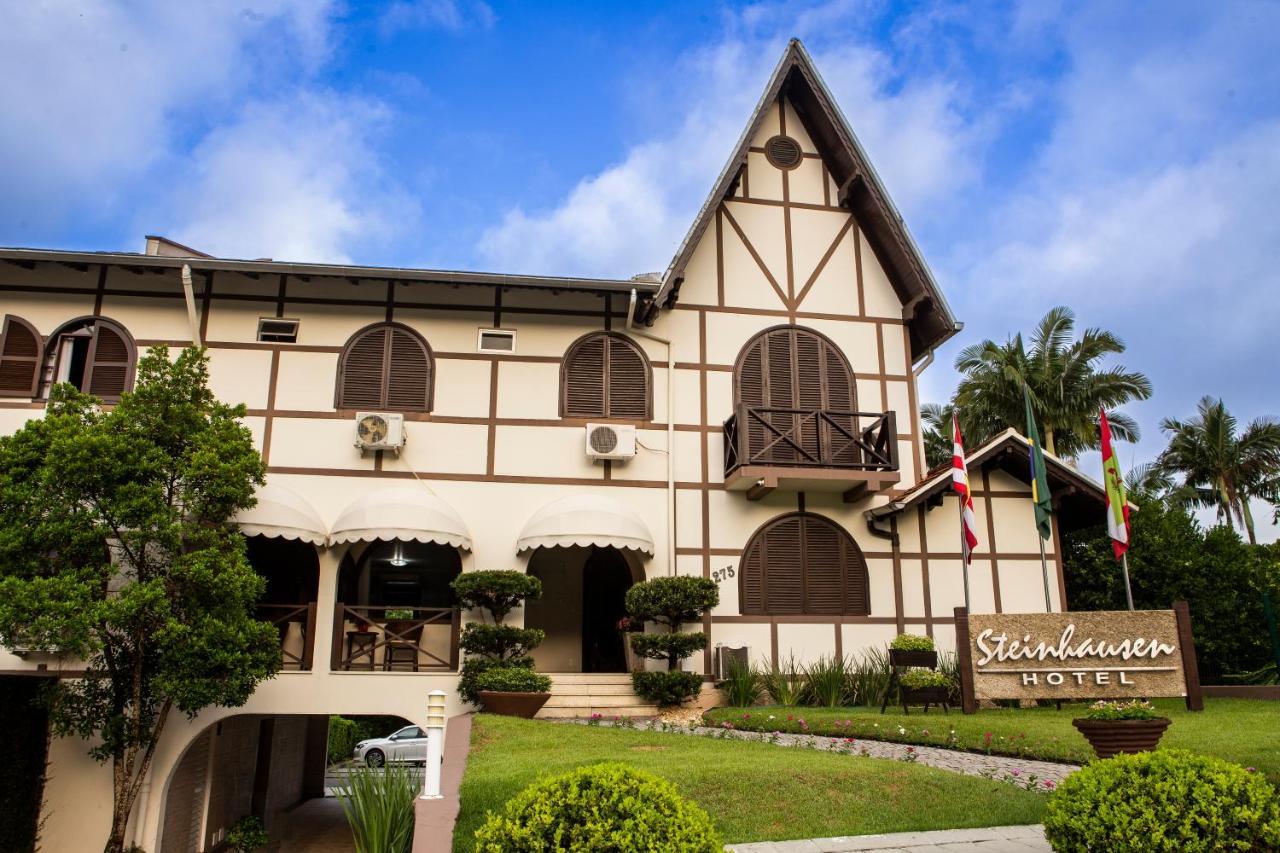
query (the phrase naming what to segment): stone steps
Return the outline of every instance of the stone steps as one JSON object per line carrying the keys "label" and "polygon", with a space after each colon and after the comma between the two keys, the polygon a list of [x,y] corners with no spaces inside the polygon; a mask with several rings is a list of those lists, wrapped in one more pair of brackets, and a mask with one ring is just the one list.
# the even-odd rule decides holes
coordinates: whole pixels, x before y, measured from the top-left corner
{"label": "stone steps", "polygon": [[659,708],[634,695],[629,674],[562,673],[551,675],[552,683],[551,697],[538,714],[538,718],[585,718],[597,714],[607,719],[618,717],[652,717],[657,715]]}

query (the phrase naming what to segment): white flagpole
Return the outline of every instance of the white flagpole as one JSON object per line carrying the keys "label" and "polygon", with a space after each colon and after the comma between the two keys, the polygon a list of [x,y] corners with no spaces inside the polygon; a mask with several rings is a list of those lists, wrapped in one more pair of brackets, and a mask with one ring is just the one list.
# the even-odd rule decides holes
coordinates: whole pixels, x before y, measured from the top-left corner
{"label": "white flagpole", "polygon": [[1131,588],[1127,560],[1127,552],[1122,554],[1122,569],[1128,608],[1131,611],[1135,611]]}
{"label": "white flagpole", "polygon": [[963,568],[964,599],[966,609],[971,611],[970,602],[969,567],[969,557],[964,516],[966,495],[957,493],[960,524],[960,537]]}

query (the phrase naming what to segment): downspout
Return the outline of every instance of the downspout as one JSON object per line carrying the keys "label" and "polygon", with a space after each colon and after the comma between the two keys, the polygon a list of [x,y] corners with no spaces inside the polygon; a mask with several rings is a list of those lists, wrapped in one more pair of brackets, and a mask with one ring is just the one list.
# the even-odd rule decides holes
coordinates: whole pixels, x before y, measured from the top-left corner
{"label": "downspout", "polygon": [[667,529],[668,551],[668,573],[673,576],[676,574],[676,538],[675,445],[674,414],[674,356],[671,340],[635,327],[635,313],[638,301],[637,289],[631,288],[626,325],[628,333],[654,341],[665,346],[667,355],[667,413]]}
{"label": "downspout", "polygon": [[183,264],[181,271],[181,277],[190,327],[192,344],[197,347],[202,346],[199,329],[199,323],[194,294],[191,268],[189,264]]}

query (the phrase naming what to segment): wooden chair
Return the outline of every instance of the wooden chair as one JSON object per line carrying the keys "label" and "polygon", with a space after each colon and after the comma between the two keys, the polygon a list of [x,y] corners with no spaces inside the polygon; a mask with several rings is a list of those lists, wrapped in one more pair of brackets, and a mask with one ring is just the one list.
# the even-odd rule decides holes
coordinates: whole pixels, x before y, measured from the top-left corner
{"label": "wooden chair", "polygon": [[367,630],[348,630],[347,635],[347,647],[348,651],[345,669],[350,670],[374,670],[375,656],[378,634]]}
{"label": "wooden chair", "polygon": [[418,671],[419,646],[424,626],[420,621],[406,620],[392,620],[385,625],[383,667],[383,671]]}

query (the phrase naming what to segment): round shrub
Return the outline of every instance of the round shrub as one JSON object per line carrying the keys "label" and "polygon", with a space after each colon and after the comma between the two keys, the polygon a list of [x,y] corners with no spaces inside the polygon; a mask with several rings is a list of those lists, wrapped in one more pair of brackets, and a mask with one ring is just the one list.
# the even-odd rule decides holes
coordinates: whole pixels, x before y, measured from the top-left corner
{"label": "round shrub", "polygon": [[476,705],[479,701],[479,689],[478,682],[480,677],[489,670],[497,668],[511,668],[515,667],[533,670],[534,662],[531,657],[526,656],[503,661],[494,658],[480,657],[467,657],[463,663],[458,686],[459,695],[468,702]]}
{"label": "round shrub", "polygon": [[546,693],[550,691],[552,682],[550,678],[525,667],[513,666],[497,666],[486,670],[475,678],[475,691]]}
{"label": "round shrub", "polygon": [[485,570],[461,573],[450,584],[463,607],[487,610],[495,623],[500,623],[511,610],[527,599],[538,599],[542,593],[542,585],[539,578],[515,570]]}
{"label": "round shrub", "polygon": [[699,673],[674,670],[662,672],[640,671],[632,673],[633,690],[638,695],[660,706],[677,705],[697,695],[701,691],[703,676]]}
{"label": "round shrub", "polygon": [[1179,750],[1162,750],[1119,756],[1090,764],[1063,781],[1048,803],[1044,821],[1046,837],[1055,851],[1096,851],[1162,853],[1229,850],[1256,851],[1280,849],[1280,795],[1264,777],[1224,760]]}
{"label": "round shrub", "polygon": [[643,657],[656,660],[681,660],[706,647],[707,643],[706,635],[700,632],[694,633],[675,632],[677,633],[643,634],[637,633],[628,635],[634,652]]}
{"label": "round shrub", "polygon": [[673,784],[659,777],[616,763],[584,767],[532,784],[509,801],[500,813],[491,813],[476,834],[476,850],[485,853],[522,853],[547,850],[608,851],[612,853],[711,853],[722,850],[723,843],[705,810],[681,797]]}

